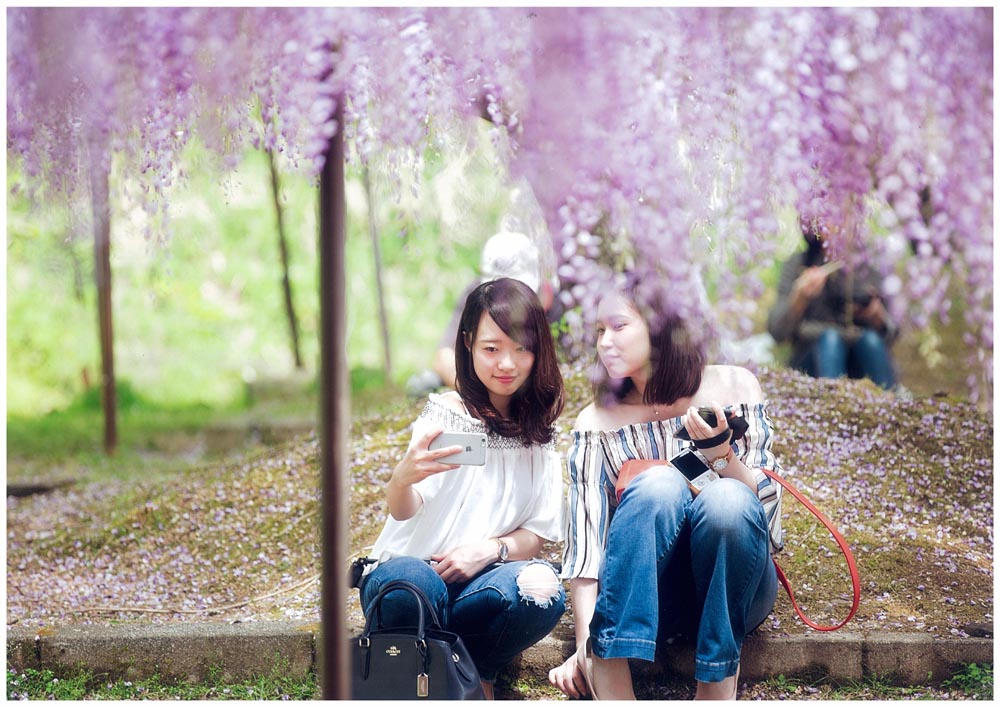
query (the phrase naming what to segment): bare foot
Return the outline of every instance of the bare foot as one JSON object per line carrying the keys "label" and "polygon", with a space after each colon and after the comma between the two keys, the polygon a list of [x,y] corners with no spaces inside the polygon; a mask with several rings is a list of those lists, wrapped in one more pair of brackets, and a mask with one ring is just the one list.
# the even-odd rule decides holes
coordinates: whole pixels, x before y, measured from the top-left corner
{"label": "bare foot", "polygon": [[632,701],[636,699],[634,695],[628,658],[603,659],[593,654],[588,640],[581,667],[593,700],[623,700]]}
{"label": "bare foot", "polygon": [[698,681],[696,691],[695,700],[736,700],[737,694],[739,671],[739,667],[735,675],[726,678],[718,682],[704,682]]}

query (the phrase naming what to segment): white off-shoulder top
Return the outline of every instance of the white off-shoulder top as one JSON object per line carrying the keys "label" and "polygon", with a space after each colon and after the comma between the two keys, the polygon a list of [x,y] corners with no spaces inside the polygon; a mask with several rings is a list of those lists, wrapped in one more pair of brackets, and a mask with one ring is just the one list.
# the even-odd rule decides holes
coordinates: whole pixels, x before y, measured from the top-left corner
{"label": "white off-shoulder top", "polygon": [[486,463],[482,466],[467,465],[431,476],[413,486],[423,499],[423,504],[414,516],[402,522],[389,516],[370,555],[381,562],[399,556],[411,556],[426,559],[465,544],[503,535],[522,527],[549,541],[563,540],[564,520],[563,516],[564,500],[561,457],[554,444],[536,445],[490,433],[483,422],[465,413],[459,413],[441,401],[441,394],[430,394],[427,404],[413,425],[410,447],[432,427],[454,432],[478,432],[487,434]]}

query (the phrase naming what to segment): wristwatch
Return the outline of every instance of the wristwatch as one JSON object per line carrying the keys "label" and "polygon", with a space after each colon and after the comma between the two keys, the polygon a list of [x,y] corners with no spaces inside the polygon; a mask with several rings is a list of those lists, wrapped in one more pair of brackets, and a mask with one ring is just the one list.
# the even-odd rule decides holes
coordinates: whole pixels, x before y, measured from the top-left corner
{"label": "wristwatch", "polygon": [[727,451],[727,453],[719,457],[709,460],[710,467],[717,473],[725,470],[728,466],[734,454],[731,446]]}
{"label": "wristwatch", "polygon": [[508,559],[509,550],[507,544],[499,538],[496,538],[497,548],[497,554],[498,560],[502,563],[507,561]]}

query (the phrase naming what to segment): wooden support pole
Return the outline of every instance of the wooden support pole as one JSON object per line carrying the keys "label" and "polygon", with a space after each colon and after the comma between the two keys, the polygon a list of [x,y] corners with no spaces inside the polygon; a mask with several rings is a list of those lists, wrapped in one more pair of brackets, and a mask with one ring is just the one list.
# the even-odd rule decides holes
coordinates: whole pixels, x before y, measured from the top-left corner
{"label": "wooden support pole", "polygon": [[346,357],[345,216],[345,194],[343,122],[343,98],[337,100],[335,116],[338,133],[331,139],[320,180],[319,213],[320,347],[320,428],[322,489],[321,570],[321,623],[319,658],[322,698],[344,700],[350,697],[346,623],[346,560],[348,555],[346,538],[347,498],[347,448],[349,424],[349,394]]}

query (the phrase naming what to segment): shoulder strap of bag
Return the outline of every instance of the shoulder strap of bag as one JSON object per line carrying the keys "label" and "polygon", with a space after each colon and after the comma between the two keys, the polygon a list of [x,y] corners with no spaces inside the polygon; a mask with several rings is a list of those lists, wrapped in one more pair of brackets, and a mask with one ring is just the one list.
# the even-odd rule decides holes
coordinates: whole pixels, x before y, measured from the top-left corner
{"label": "shoulder strap of bag", "polygon": [[846,541],[830,520],[811,503],[805,496],[779,475],[768,469],[761,469],[768,477],[776,481],[789,492],[817,517],[829,531],[838,544],[846,560],[850,572],[853,589],[853,603],[848,615],[841,623],[831,626],[824,626],[811,621],[802,611],[797,604],[789,581],[776,561],[774,562],[778,578],[785,589],[797,614],[805,624],[818,631],[832,631],[841,628],[853,618],[858,608],[860,599],[860,578],[854,557]]}
{"label": "shoulder strap of bag", "polygon": [[387,583],[378,593],[371,603],[367,612],[365,629],[362,635],[365,637],[369,636],[375,623],[375,617],[379,614],[381,601],[387,594],[395,590],[406,590],[416,598],[418,607],[418,627],[417,636],[422,639],[425,634],[425,616],[429,617],[431,626],[440,630],[441,625],[433,606],[427,597],[417,585],[404,580],[394,580]]}

